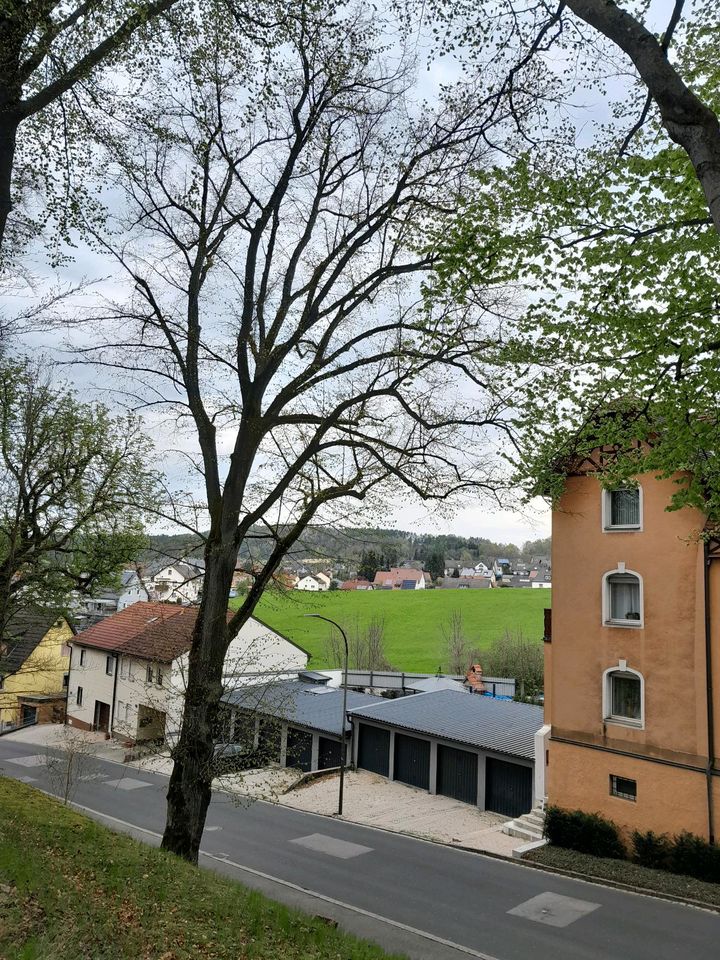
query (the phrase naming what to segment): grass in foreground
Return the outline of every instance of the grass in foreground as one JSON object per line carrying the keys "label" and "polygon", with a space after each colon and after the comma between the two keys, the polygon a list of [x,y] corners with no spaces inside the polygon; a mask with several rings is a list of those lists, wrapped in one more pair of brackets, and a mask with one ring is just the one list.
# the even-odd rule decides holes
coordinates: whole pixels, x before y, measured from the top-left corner
{"label": "grass in foreground", "polygon": [[195,868],[170,855],[114,833],[27,786],[0,777],[0,959],[5,960],[46,960],[50,958],[100,960],[239,960],[243,958],[266,958],[270,960],[380,960],[389,956],[379,949],[339,932],[328,925],[281,906],[235,882]]}
{"label": "grass in foreground", "polygon": [[641,866],[626,860],[601,858],[567,849],[550,845],[531,852],[525,859],[541,864],[565,870],[571,870],[604,880],[608,880],[632,885],[656,892],[692,899],[720,908],[720,885]]}
{"label": "grass in foreground", "polygon": [[[267,591],[255,611],[259,618],[310,652],[312,667],[329,667],[326,646],[329,627],[320,621],[304,618],[306,613],[318,613],[335,620],[351,632],[357,623],[361,629],[367,626],[373,617],[383,618],[385,625],[385,651],[388,660],[396,669],[432,673],[440,667],[448,671],[446,644],[442,632],[454,610],[461,610],[465,634],[471,646],[480,650],[485,649],[507,630],[518,631],[540,642],[543,635],[543,610],[551,605],[551,591],[541,589],[450,590],[435,589],[416,591],[331,591],[323,593]],[[230,605],[237,605],[242,601],[234,600]]]}

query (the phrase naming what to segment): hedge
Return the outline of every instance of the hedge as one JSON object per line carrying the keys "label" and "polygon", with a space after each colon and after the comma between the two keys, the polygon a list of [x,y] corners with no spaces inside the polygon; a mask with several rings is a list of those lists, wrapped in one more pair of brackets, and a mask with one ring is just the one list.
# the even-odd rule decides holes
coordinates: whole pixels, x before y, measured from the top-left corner
{"label": "hedge", "polygon": [[631,834],[632,852],[628,852],[618,826],[612,821],[598,814],[549,806],[546,812],[544,835],[552,845],[608,859],[630,859],[642,866],[692,877],[705,882],[720,883],[720,847],[688,832],[672,837],[666,834],[636,831]]}
{"label": "hedge", "polygon": [[656,834],[651,831],[644,832],[634,831],[632,837],[634,854],[633,859],[639,864],[693,877],[707,882],[720,883],[720,847],[688,832],[684,832],[672,838],[665,834]]}
{"label": "hedge", "polygon": [[545,823],[545,835],[552,844],[581,852],[614,859],[623,859],[628,856],[618,828],[614,823],[595,813],[590,814],[579,810],[568,811],[553,805],[547,808]]}

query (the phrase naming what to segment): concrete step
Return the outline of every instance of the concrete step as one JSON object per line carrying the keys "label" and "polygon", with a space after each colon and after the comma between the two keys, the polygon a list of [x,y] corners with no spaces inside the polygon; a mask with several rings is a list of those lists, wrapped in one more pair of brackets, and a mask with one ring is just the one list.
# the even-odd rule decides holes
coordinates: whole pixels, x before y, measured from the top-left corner
{"label": "concrete step", "polygon": [[535,825],[542,830],[544,827],[544,817],[537,815],[533,813],[528,813],[519,818],[517,818],[525,823]]}
{"label": "concrete step", "polygon": [[507,835],[519,838],[528,842],[542,839],[542,832],[532,828],[524,826],[520,820],[511,821],[503,825],[502,831]]}

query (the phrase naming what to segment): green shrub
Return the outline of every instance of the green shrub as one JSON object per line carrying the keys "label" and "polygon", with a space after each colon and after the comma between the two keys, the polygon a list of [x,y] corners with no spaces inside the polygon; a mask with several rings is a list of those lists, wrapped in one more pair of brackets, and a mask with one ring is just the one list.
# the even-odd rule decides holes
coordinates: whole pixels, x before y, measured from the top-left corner
{"label": "green shrub", "polygon": [[684,832],[673,839],[670,863],[670,868],[673,872],[680,873],[706,881],[720,883],[720,847],[690,833]]}
{"label": "green shrub", "polygon": [[551,805],[546,812],[545,829],[545,836],[554,845],[602,857],[617,859],[626,858],[627,853],[618,828],[613,822],[597,814],[590,814],[577,810],[566,810]]}
{"label": "green shrub", "polygon": [[633,850],[633,859],[641,865],[693,877],[708,882],[720,883],[720,847],[686,831],[672,838],[665,834],[659,835],[649,831],[645,833],[635,831],[632,836]]}
{"label": "green shrub", "polygon": [[637,863],[643,866],[657,869],[670,870],[672,850],[672,842],[666,834],[657,834],[652,831],[642,832],[635,830],[632,834],[633,855],[632,859]]}

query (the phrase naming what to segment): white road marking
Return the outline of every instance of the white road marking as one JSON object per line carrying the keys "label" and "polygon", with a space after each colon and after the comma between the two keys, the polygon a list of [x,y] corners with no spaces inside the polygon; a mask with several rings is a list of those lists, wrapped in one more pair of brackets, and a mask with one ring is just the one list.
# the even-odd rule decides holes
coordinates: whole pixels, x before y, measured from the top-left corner
{"label": "white road marking", "polygon": [[[455,950],[478,960],[500,960],[498,958],[414,927],[317,892],[286,880],[246,866],[229,859],[200,850],[200,855],[207,859],[231,866],[242,872],[274,883],[318,900],[341,908],[364,917],[377,921]],[[162,839],[162,835],[156,832],[75,802],[71,801],[73,807],[104,820],[115,822],[131,830],[138,831],[156,839]]]}
{"label": "white road marking", "polygon": [[550,892],[546,892],[535,896],[507,912],[510,915],[522,917],[526,919],[556,927],[566,927],[599,908],[601,904],[574,898]]}
{"label": "white road marking", "polygon": [[7,762],[23,766],[29,767],[45,765],[46,761],[46,755],[32,755],[21,757],[5,758],[5,762]]}
{"label": "white road marking", "polygon": [[325,834],[317,833],[290,840],[290,842],[327,855],[341,859],[350,859],[371,852],[373,848],[339,839]]}
{"label": "white road marking", "polygon": [[133,778],[126,777],[114,780],[105,780],[104,785],[127,791],[151,786],[153,785],[149,782]]}

